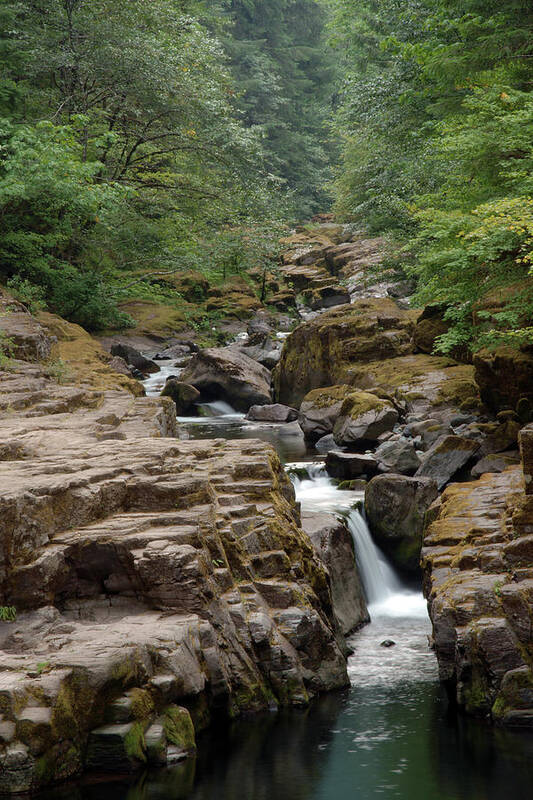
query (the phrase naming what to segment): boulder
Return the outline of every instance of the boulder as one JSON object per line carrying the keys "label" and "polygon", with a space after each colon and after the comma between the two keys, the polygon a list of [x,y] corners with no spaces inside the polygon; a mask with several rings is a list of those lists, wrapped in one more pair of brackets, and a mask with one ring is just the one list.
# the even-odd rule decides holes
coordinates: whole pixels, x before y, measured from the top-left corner
{"label": "boulder", "polygon": [[116,343],[111,346],[111,355],[119,357],[137,369],[145,375],[158,372],[160,368],[154,361],[145,357],[137,350],[133,347],[126,344]]}
{"label": "boulder", "polygon": [[343,403],[333,431],[334,438],[338,445],[343,445],[361,447],[376,442],[381,434],[394,428],[399,416],[397,411],[391,403],[372,394],[364,392],[354,392],[347,396]]}
{"label": "boulder", "polygon": [[429,418],[418,422],[411,422],[404,428],[404,433],[420,440],[420,449],[426,451],[439,439],[446,435],[449,435],[453,433],[452,429],[448,423],[445,423],[433,418]]}
{"label": "boulder", "polygon": [[118,373],[125,376],[132,377],[132,368],[130,368],[124,359],[118,356],[114,356],[108,363],[109,368]]}
{"label": "boulder", "polygon": [[475,379],[479,387],[482,400],[490,409],[498,411],[508,409],[516,409],[520,401],[527,401],[533,407],[533,348],[524,346],[521,349],[501,346],[493,350],[482,350],[474,354]]}
{"label": "boulder", "polygon": [[419,563],[423,537],[425,513],[438,495],[437,484],[430,478],[409,477],[402,475],[391,474],[374,477],[368,484],[365,494],[365,509],[370,529],[376,541],[400,569],[409,572],[417,573],[420,567]]}
{"label": "boulder", "polygon": [[413,351],[412,334],[414,323],[414,312],[399,309],[391,298],[369,298],[332,309],[299,326],[286,340],[279,365],[274,372],[275,394],[279,402],[297,406],[310,391],[320,387],[352,382],[351,378],[361,364],[408,354]]}
{"label": "boulder", "polygon": [[272,405],[252,406],[248,412],[246,419],[253,421],[259,421],[275,423],[287,423],[292,422],[298,419],[298,410],[279,404]]}
{"label": "boulder", "polygon": [[263,346],[269,338],[272,332],[272,329],[267,314],[264,312],[258,312],[249,321],[247,326],[248,340],[250,345],[259,345]]}
{"label": "boulder", "polygon": [[370,620],[369,619],[363,589],[356,562],[352,536],[344,524],[332,514],[321,512],[303,512],[302,517],[302,527],[309,536],[316,552],[328,572],[330,580],[333,610],[342,633],[346,635]]}
{"label": "boulder", "polygon": [[327,453],[331,450],[336,450],[340,451],[338,447],[332,434],[327,434],[329,435],[322,436],[314,445],[316,451],[320,453]]}
{"label": "boulder", "polygon": [[398,473],[407,475],[414,474],[420,465],[420,460],[417,454],[414,444],[410,441],[402,437],[398,440],[386,441],[377,448],[374,455],[379,465],[380,471]]}
{"label": "boulder", "polygon": [[479,451],[480,446],[478,442],[461,436],[451,435],[439,440],[428,450],[424,457],[421,465],[415,474],[416,477],[426,477],[433,478],[441,490]]}
{"label": "boulder", "polygon": [[444,320],[444,313],[445,309],[439,305],[429,305],[424,308],[422,313],[417,320],[413,336],[417,349],[424,353],[431,354],[434,352],[436,341],[438,337],[448,332],[451,323]]}
{"label": "boulder", "polygon": [[306,440],[313,442],[332,433],[343,403],[347,396],[353,392],[353,388],[346,385],[337,385],[314,390],[308,393],[301,403],[299,421]]}
{"label": "boulder", "polygon": [[312,287],[303,291],[302,294],[304,301],[312,310],[317,310],[330,308],[350,303],[350,295],[346,289],[339,285],[325,285],[327,286]]}
{"label": "boulder", "polygon": [[334,450],[327,453],[326,462],[326,468],[329,475],[334,478],[341,480],[350,480],[360,477],[364,475],[368,477],[375,475],[378,470],[378,463],[374,456],[367,454],[362,454],[346,453],[338,450]]}
{"label": "boulder", "polygon": [[231,347],[226,348],[212,348],[201,351],[193,356],[181,376],[182,382],[193,385],[200,393],[203,401],[222,400],[227,402],[239,411],[247,412],[254,405],[267,405],[271,404],[270,383],[270,374],[266,368]]}
{"label": "boulder", "polygon": [[515,451],[485,455],[473,466],[470,473],[472,478],[475,479],[486,473],[498,473],[502,472],[509,467],[520,463],[519,453]]}
{"label": "boulder", "polygon": [[200,400],[200,392],[193,386],[183,382],[171,376],[166,382],[165,386],[161,392],[161,396],[166,397],[170,397],[174,402],[176,406],[176,414],[179,416],[187,415],[194,407],[196,403]]}

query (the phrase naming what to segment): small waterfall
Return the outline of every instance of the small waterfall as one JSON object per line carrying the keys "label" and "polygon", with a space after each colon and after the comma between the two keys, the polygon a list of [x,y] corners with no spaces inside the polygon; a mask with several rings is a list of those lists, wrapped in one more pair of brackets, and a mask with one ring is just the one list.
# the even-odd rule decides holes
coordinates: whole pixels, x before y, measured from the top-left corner
{"label": "small waterfall", "polygon": [[223,417],[227,416],[238,417],[244,417],[244,414],[240,414],[230,405],[224,401],[220,400],[212,401],[213,402],[199,404],[198,407],[209,417]]}
{"label": "small waterfall", "polygon": [[[343,515],[353,538],[357,561],[371,617],[414,617],[427,618],[427,606],[422,594],[405,587],[385,556],[374,543],[367,524],[363,516],[354,506],[357,502],[361,502],[364,496],[363,492],[343,491],[329,478],[322,463],[306,463],[286,465],[290,469],[300,470],[300,477],[296,473],[291,475],[297,498],[305,511],[324,511]],[[305,470],[308,477],[301,478],[301,470]]]}
{"label": "small waterfall", "polygon": [[356,556],[371,616],[378,617],[427,617],[427,606],[423,595],[419,592],[411,590],[404,586],[387,559],[376,546],[371,536],[367,523],[359,511],[352,510],[347,519],[347,525],[353,537]]}

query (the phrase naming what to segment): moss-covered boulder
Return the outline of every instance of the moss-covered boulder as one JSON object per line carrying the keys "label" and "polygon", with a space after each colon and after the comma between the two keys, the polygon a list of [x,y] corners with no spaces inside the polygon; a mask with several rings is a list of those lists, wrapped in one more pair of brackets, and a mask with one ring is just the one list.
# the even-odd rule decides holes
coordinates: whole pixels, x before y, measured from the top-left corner
{"label": "moss-covered boulder", "polygon": [[435,347],[437,338],[446,333],[449,329],[450,325],[444,318],[444,310],[442,306],[436,305],[431,305],[425,307],[422,313],[418,319],[414,331],[414,341],[417,349],[426,354],[433,354]]}
{"label": "moss-covered boulder", "polygon": [[412,333],[417,312],[401,310],[391,298],[369,298],[333,309],[301,325],[290,335],[285,343],[280,362],[274,373],[274,382],[277,401],[291,405],[299,405],[308,392],[319,387],[345,383],[352,384],[357,368],[362,364],[405,355],[413,351]]}
{"label": "moss-covered boulder", "polygon": [[393,429],[399,417],[398,412],[390,402],[380,399],[375,395],[364,392],[353,392],[347,396],[342,405],[339,416],[334,427],[333,434],[337,444],[358,448],[375,443],[382,434]]}
{"label": "moss-covered boulder", "polygon": [[353,387],[344,384],[312,390],[304,398],[300,407],[299,423],[306,439],[311,442],[315,442],[322,437],[332,433],[343,403],[347,396],[353,393]]}
{"label": "moss-covered boulder", "polygon": [[437,485],[435,481],[429,478],[414,478],[396,474],[377,476],[370,481],[365,491],[365,509],[371,531],[378,544],[402,571],[417,573],[420,568],[420,554],[422,545],[425,515],[428,509],[438,495]]}

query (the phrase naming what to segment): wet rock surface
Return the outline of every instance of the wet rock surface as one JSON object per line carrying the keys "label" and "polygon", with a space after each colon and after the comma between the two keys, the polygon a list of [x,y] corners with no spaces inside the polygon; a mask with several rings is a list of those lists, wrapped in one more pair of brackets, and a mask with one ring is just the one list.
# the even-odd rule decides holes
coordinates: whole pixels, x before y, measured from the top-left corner
{"label": "wet rock surface", "polygon": [[352,537],[344,523],[331,514],[320,512],[303,512],[302,517],[302,527],[309,535],[314,547],[327,570],[330,581],[334,612],[342,632],[346,635],[356,629],[369,620],[361,579],[357,568]]}
{"label": "wet rock surface", "polygon": [[[455,702],[469,713],[490,718],[499,724],[533,727],[533,662],[532,655],[533,561],[533,507],[530,494],[524,493],[524,472],[519,465],[497,474],[485,474],[476,482],[450,485],[428,513],[428,525],[425,532],[422,562],[440,674]],[[521,438],[525,472],[531,452],[530,432],[527,428]]]}
{"label": "wet rock surface", "polygon": [[368,484],[365,493],[365,510],[371,531],[376,541],[397,567],[404,571],[418,574],[426,512],[437,497],[438,491],[436,482],[430,478],[416,478],[396,474],[375,476]]}
{"label": "wet rock surface", "polygon": [[[0,792],[29,791],[77,775],[88,767],[118,771],[168,763],[187,756],[194,748],[195,733],[208,724],[211,709],[233,716],[242,712],[306,703],[317,693],[347,684],[345,650],[338,618],[334,616],[330,578],[300,524],[292,487],[274,451],[260,441],[178,441],[173,400],[138,397],[122,389],[139,385],[109,368],[110,358],[76,328],[56,319],[47,321],[63,336],[64,354],[77,350],[88,370],[84,380],[76,371],[70,378],[52,379],[44,363],[13,359],[1,374],[0,407],[11,411],[0,418],[0,605],[16,607],[15,622],[0,622]],[[40,340],[51,335],[30,318],[25,322]]]}

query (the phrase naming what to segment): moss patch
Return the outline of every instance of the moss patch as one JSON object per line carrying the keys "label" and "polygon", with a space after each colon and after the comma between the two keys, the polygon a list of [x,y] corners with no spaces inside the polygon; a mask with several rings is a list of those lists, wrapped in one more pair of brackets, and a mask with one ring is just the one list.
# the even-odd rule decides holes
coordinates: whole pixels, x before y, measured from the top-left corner
{"label": "moss patch", "polygon": [[184,751],[192,752],[196,749],[194,725],[188,710],[184,708],[173,705],[165,709],[163,726],[167,740]]}

